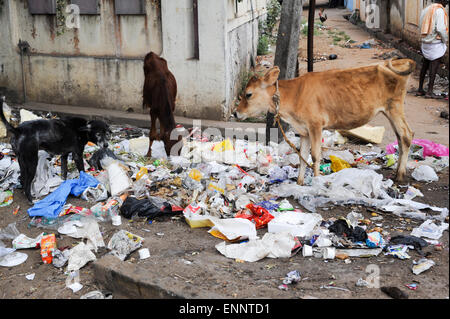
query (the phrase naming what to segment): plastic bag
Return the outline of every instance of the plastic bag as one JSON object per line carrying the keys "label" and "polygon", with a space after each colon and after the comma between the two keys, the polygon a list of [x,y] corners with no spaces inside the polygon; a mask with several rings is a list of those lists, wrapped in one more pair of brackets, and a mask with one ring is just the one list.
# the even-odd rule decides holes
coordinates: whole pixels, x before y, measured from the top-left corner
{"label": "plastic bag", "polygon": [[62,178],[58,175],[56,170],[54,166],[50,164],[48,159],[50,156],[47,152],[40,150],[38,154],[38,162],[36,170],[36,174],[32,182],[31,189],[31,196],[38,198],[44,196],[50,193],[54,190],[63,182]]}
{"label": "plastic bag", "polygon": [[96,187],[89,187],[82,193],[81,198],[87,201],[94,202],[104,201],[104,200],[108,199],[108,193],[107,189],[103,184],[99,183]]}
{"label": "plastic bag", "polygon": [[254,262],[266,257],[271,258],[291,258],[292,250],[297,243],[294,236],[286,232],[280,233],[266,233],[262,239],[256,239],[243,243],[226,245],[224,241],[215,246],[220,253],[229,258],[238,259],[250,262]]}
{"label": "plastic bag", "polygon": [[23,234],[21,234],[15,238],[12,242],[12,245],[14,249],[20,249],[37,248],[40,246],[41,240],[44,235],[44,233],[39,234],[36,238],[30,238]]}
{"label": "plastic bag", "polygon": [[121,260],[124,261],[127,256],[132,252],[141,247],[144,239],[141,237],[124,230],[120,230],[120,231],[114,234],[111,238],[108,244],[107,249],[111,250],[111,254],[115,256]]}
{"label": "plastic bag", "polygon": [[422,260],[421,258],[418,262],[414,264],[412,268],[412,272],[416,275],[417,275],[429,269],[436,264],[435,263],[433,260],[424,258]]}
{"label": "plastic bag", "polygon": [[8,224],[8,226],[2,229],[0,229],[0,240],[3,239],[9,239],[13,240],[14,239],[18,236],[20,235],[20,233],[17,229],[16,226],[16,222],[15,222]]}
{"label": "plastic bag", "polygon": [[418,227],[413,229],[412,233],[411,231],[411,236],[422,237],[430,238],[431,239],[438,240],[442,235],[444,231],[448,229],[449,224],[444,222],[439,226],[438,226],[431,220],[427,220]]}
{"label": "plastic bag", "polygon": [[82,171],[81,171],[78,179],[67,180],[62,183],[55,191],[47,196],[43,199],[35,203],[33,207],[29,208],[27,212],[28,212],[29,216],[42,216],[50,218],[54,218],[58,216],[66,202],[67,198],[69,194],[73,194],[75,196],[80,196],[86,188],[91,187],[96,187],[99,182],[92,176]]}
{"label": "plastic bag", "polygon": [[150,218],[152,219],[165,214],[172,213],[172,208],[170,203],[165,202],[163,206],[156,205],[150,199],[145,199],[139,200],[133,197],[128,197],[124,202],[120,208],[120,213],[124,218],[130,219],[136,216]]}
{"label": "plastic bag", "polygon": [[165,142],[156,140],[154,141],[153,141],[151,149],[152,153],[152,158],[159,159],[166,159],[168,158],[168,154],[166,152],[164,143]]}
{"label": "plastic bag", "polygon": [[234,218],[242,218],[247,219],[255,223],[256,230],[264,227],[275,217],[267,211],[267,210],[262,207],[258,206],[253,205],[255,204],[250,203],[245,207],[249,210],[246,210],[241,213],[236,214]]}
{"label": "plastic bag", "polygon": [[435,172],[430,166],[426,165],[421,165],[413,171],[411,175],[415,180],[419,181],[432,182],[437,181],[440,179],[439,178]]}
{"label": "plastic bag", "polygon": [[[419,145],[423,147],[423,155],[424,157],[433,156],[441,157],[442,156],[449,156],[449,148],[445,146],[428,140],[422,139],[414,139],[413,138],[412,143],[413,144]],[[386,150],[388,154],[391,154],[396,153],[395,145],[399,145],[397,141],[393,143],[388,145],[387,144]]]}
{"label": "plastic bag", "polygon": [[96,257],[89,247],[84,242],[80,242],[78,245],[71,249],[70,248],[68,263],[67,271],[72,272],[77,271],[87,264],[88,262],[96,260]]}
{"label": "plastic bag", "polygon": [[351,166],[349,163],[342,159],[333,155],[331,155],[329,156],[332,163],[331,164],[331,169],[333,172],[337,172],[346,168],[351,168]]}
{"label": "plastic bag", "polygon": [[5,207],[10,205],[13,201],[13,192],[9,190],[5,191],[0,191],[0,207]]}
{"label": "plastic bag", "polygon": [[121,195],[126,191],[132,188],[132,184],[131,180],[128,176],[125,167],[116,161],[114,161],[108,165],[106,169],[108,173],[110,186],[111,190],[111,195],[114,196]]}
{"label": "plastic bag", "polygon": [[378,232],[371,232],[367,234],[366,245],[371,248],[384,247],[384,241],[380,233]]}

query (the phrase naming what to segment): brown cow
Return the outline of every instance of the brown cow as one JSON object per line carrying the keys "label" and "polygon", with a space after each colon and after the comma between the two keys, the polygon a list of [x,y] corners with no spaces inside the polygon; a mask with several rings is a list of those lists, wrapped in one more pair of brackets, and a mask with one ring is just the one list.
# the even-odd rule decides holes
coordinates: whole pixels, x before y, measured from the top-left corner
{"label": "brown cow", "polygon": [[[150,51],[145,57],[144,62],[144,73],[145,77],[143,91],[143,108],[150,108],[151,124],[149,138],[150,142],[147,157],[151,157],[151,148],[154,140],[163,140],[167,155],[170,155],[170,149],[176,141],[170,141],[170,134],[176,126],[174,117],[175,103],[177,91],[177,84],[175,78],[168,68],[167,61]],[[156,123],[157,118],[159,120],[160,128],[159,135],[157,134]]]}
{"label": "brown cow", "polygon": [[[247,85],[244,96],[237,108],[235,114],[237,118],[244,119],[268,111],[276,113],[276,108],[273,98],[278,88],[280,100],[278,113],[282,119],[290,124],[301,136],[300,152],[303,158],[307,158],[310,146],[315,176],[319,176],[319,164],[321,157],[321,145],[322,129],[353,129],[368,123],[377,113],[382,112],[389,120],[393,127],[399,143],[399,151],[400,155],[396,179],[400,182],[404,180],[406,172],[406,164],[413,133],[406,122],[404,114],[404,100],[407,92],[406,87],[410,74],[415,70],[415,62],[408,59],[401,59],[376,65],[320,72],[312,72],[290,80],[278,80],[280,70],[277,66],[269,70],[265,76],[252,78]],[[299,178],[297,183],[303,183],[306,164],[300,160]]]}

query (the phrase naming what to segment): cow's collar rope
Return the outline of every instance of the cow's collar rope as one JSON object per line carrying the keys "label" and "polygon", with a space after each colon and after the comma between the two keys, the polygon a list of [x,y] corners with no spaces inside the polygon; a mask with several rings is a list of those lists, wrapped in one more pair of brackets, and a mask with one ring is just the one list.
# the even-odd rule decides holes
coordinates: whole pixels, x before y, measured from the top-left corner
{"label": "cow's collar rope", "polygon": [[276,122],[285,140],[298,155],[301,160],[309,167],[312,168],[312,167],[302,156],[300,152],[294,144],[287,138],[280,122],[280,116],[279,112],[280,102],[280,95],[278,85],[278,79],[276,82],[276,91],[272,98],[275,105],[275,110],[276,112],[274,117],[274,121],[273,126]]}

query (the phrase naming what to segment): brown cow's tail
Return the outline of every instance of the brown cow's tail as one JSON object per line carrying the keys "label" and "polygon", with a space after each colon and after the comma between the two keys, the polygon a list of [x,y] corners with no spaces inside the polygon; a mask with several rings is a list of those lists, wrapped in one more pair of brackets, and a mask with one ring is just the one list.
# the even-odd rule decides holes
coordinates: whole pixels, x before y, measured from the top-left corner
{"label": "brown cow's tail", "polygon": [[394,68],[392,64],[392,60],[394,59],[389,59],[387,63],[387,68],[391,71],[398,75],[403,76],[407,76],[409,75],[415,70],[416,64],[414,61],[408,59],[409,67],[409,69],[405,71],[399,71]]}

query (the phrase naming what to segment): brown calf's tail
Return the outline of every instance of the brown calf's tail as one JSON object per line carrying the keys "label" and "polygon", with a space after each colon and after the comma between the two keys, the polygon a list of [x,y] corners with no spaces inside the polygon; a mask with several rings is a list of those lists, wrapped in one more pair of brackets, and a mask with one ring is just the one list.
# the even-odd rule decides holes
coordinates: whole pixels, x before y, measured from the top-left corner
{"label": "brown calf's tail", "polygon": [[415,70],[416,64],[414,61],[408,59],[409,67],[409,69],[405,71],[399,71],[394,68],[392,64],[392,60],[394,59],[389,59],[387,65],[388,69],[398,75],[403,76],[407,76],[409,75]]}
{"label": "brown calf's tail", "polygon": [[4,108],[5,98],[3,95],[0,99],[1,105],[1,109],[0,116],[1,120],[5,126],[7,130],[14,134],[17,132],[17,129],[12,126],[7,120],[4,114]]}

